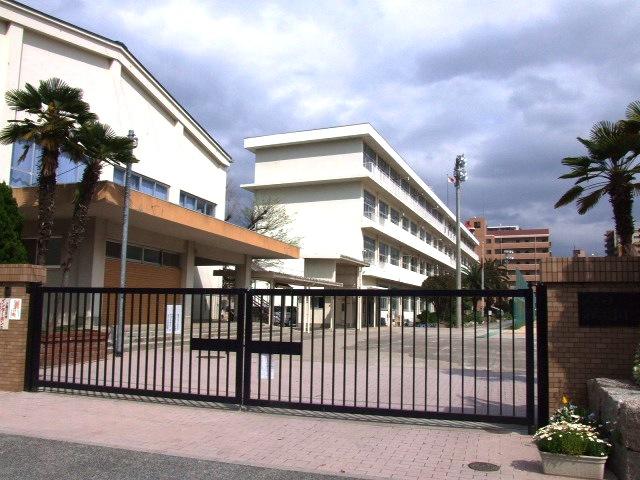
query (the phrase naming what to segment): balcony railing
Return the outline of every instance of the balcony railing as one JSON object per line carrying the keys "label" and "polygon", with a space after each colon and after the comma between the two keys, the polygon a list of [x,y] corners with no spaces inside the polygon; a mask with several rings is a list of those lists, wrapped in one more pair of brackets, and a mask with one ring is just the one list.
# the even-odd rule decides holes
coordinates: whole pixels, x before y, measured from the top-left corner
{"label": "balcony railing", "polygon": [[[405,204],[409,204],[413,208],[418,211],[423,218],[425,220],[437,229],[441,233],[454,242],[456,241],[455,231],[451,229],[445,221],[439,219],[395,182],[384,172],[377,168],[374,163],[365,161],[363,165],[372,175],[380,183],[390,192],[395,196],[401,199]],[[462,241],[465,246],[473,251],[476,246],[471,246]]]}

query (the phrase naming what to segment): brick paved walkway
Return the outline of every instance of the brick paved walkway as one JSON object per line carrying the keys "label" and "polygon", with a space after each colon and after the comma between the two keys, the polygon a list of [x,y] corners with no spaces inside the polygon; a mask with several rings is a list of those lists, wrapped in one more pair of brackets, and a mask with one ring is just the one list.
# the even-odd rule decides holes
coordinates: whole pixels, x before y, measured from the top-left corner
{"label": "brick paved walkway", "polygon": [[[285,415],[211,408],[168,401],[128,401],[120,399],[49,393],[0,393],[0,433],[23,435],[201,459],[317,473],[337,474],[362,478],[432,479],[474,479],[478,478],[560,480],[569,478],[544,476],[540,473],[539,458],[529,436],[514,432],[500,434],[478,429],[382,422],[372,417],[369,421],[317,417],[308,415]],[[493,473],[474,472],[466,466],[475,460],[500,464],[500,471]]]}

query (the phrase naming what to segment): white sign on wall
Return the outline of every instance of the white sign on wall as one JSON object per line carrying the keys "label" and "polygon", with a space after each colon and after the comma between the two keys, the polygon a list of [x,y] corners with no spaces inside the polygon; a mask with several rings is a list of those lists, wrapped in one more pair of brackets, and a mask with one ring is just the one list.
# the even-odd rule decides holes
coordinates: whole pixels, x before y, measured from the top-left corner
{"label": "white sign on wall", "polygon": [[168,304],[166,307],[165,332],[171,334],[176,334],[181,333],[182,329],[182,305],[178,305]]}
{"label": "white sign on wall", "polygon": [[9,298],[8,315],[8,320],[21,320],[22,299],[18,298]]}

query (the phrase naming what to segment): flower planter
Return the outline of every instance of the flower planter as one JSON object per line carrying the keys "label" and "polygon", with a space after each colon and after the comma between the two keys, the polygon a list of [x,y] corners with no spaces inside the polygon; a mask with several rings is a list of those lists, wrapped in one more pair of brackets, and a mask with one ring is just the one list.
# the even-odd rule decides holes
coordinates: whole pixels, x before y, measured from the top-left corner
{"label": "flower planter", "polygon": [[603,480],[605,465],[607,457],[577,456],[544,452],[540,451],[542,461],[543,471],[545,474],[552,475],[567,476],[576,478],[593,479]]}

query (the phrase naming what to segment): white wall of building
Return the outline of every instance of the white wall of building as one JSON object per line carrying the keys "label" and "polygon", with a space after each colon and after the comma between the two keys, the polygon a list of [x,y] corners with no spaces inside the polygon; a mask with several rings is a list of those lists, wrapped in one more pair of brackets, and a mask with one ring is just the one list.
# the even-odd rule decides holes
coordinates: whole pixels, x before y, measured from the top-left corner
{"label": "white wall of building", "polygon": [[[118,134],[126,135],[131,128],[139,139],[139,145],[135,152],[139,160],[132,170],[169,186],[169,202],[179,203],[180,189],[217,204],[215,216],[222,219],[225,213],[225,183],[229,159],[214,142],[207,138],[195,123],[155,82],[150,75],[142,70],[122,48],[94,38],[87,34],[64,28],[45,18],[41,18],[0,1],[0,86],[3,95],[7,89],[22,88],[27,82],[37,86],[40,80],[57,77],[82,90],[93,111]],[[12,146],[0,146],[0,181],[9,182]],[[13,118],[16,114],[3,105],[1,123]],[[102,180],[113,180],[113,168],[104,168]]]}

